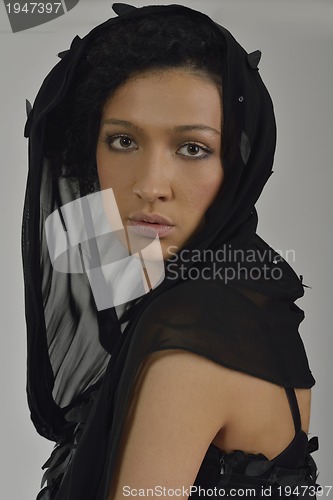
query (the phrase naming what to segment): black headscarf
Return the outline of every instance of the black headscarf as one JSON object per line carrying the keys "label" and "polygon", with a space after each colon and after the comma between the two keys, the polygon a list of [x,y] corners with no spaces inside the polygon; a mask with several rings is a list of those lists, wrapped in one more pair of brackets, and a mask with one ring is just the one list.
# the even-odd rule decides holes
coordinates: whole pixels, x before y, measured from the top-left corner
{"label": "black headscarf", "polygon": [[[48,484],[39,497],[45,499],[47,490],[54,491],[52,498],[74,500],[85,498],[106,500],[115,465],[122,427],[134,378],[145,355],[162,349],[182,349],[199,354],[223,365],[286,387],[311,388],[314,383],[298,328],[305,314],[294,302],[304,294],[302,283],[286,261],[256,234],[257,214],[254,206],[271,174],[276,141],[276,128],[272,102],[258,71],[260,51],[248,54],[228,31],[203,14],[181,5],[135,7],[115,3],[113,8],[119,15],[98,26],[82,39],[75,37],[69,50],[60,54],[61,59],[45,79],[28,116],[25,133],[29,140],[29,170],[24,212],[22,237],[28,342],[28,371],[27,392],[33,422],[40,434],[59,443],[46,467]],[[221,193],[207,211],[205,225],[188,246],[189,253],[197,256],[185,262],[185,278],[170,279],[177,262],[168,262],[164,282],[132,304],[120,323],[114,307],[98,311],[86,273],[59,273],[53,268],[46,242],[45,221],[49,215],[80,196],[66,178],[54,179],[44,150],[45,124],[50,113],[64,98],[90,42],[100,31],[126,19],[147,16],[151,13],[165,16],[174,13],[184,13],[200,22],[208,23],[218,32],[225,47],[223,58],[223,165],[225,177]],[[197,257],[210,249],[210,259]],[[191,274],[195,268],[195,280]]]}

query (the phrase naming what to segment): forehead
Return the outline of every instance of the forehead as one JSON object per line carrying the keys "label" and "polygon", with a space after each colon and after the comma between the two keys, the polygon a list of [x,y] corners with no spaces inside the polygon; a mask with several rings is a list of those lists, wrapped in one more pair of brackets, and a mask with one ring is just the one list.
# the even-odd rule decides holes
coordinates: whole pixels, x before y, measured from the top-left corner
{"label": "forehead", "polygon": [[141,73],[132,77],[119,87],[112,96],[105,104],[103,111],[103,120],[111,117],[129,119],[148,125],[161,126],[173,126],[182,122],[186,123],[199,122],[216,128],[221,129],[222,111],[220,92],[216,84],[208,78],[182,69],[172,69],[167,70]]}

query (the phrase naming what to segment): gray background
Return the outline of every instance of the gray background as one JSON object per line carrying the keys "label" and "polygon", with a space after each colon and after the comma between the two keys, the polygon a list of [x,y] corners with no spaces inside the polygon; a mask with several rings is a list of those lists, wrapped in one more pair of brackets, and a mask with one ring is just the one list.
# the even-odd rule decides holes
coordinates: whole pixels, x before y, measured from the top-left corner
{"label": "gray background", "polygon": [[[273,98],[278,126],[278,142],[274,172],[258,204],[260,220],[259,234],[274,247],[283,251],[293,248],[297,259],[292,264],[298,274],[304,275],[304,283],[311,287],[298,303],[306,312],[306,318],[300,328],[317,384],[313,389],[311,434],[320,436],[320,450],[315,455],[320,471],[320,485],[333,485],[331,452],[333,448],[332,430],[330,425],[333,399],[331,358],[333,352],[330,325],[332,311],[331,288],[332,278],[331,265],[332,171],[333,71],[332,67],[333,17],[333,3],[329,0],[229,0],[177,1],[182,4],[204,11],[229,30],[248,52],[258,49],[263,51],[260,72]],[[4,500],[33,500],[37,494],[42,473],[40,469],[52,450],[52,443],[38,436],[30,422],[25,393],[26,347],[20,245],[20,228],[27,164],[27,141],[22,137],[25,118],[25,98],[33,101],[43,79],[57,61],[56,53],[68,48],[75,34],[85,35],[87,31],[112,15],[111,2],[81,0],[74,9],[54,21],[20,33],[12,34],[3,3],[0,4],[1,134],[1,287],[1,426],[0,498]],[[141,2],[127,0],[139,7]],[[161,1],[144,3],[173,3]]]}

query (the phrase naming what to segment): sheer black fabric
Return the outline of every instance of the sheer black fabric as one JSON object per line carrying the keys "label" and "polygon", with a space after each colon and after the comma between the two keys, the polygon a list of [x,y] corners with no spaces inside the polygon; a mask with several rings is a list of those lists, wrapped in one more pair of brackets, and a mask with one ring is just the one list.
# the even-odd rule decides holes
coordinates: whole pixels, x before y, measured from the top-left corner
{"label": "sheer black fabric", "polygon": [[[81,40],[75,36],[70,50],[61,54],[61,59],[44,81],[27,120],[25,134],[29,139],[29,169],[24,213],[22,238],[28,342],[28,373],[27,390],[32,419],[38,433],[58,443],[50,459],[45,465],[47,484],[38,499],[74,500],[85,499],[106,500],[116,461],[121,432],[134,381],[144,357],[157,350],[182,349],[207,357],[215,362],[288,388],[311,388],[315,383],[298,329],[305,314],[294,302],[304,294],[302,282],[288,264],[256,234],[257,216],[254,206],[272,171],[276,139],[276,128],[272,102],[258,72],[260,51],[248,55],[228,31],[203,14],[182,6],[153,6],[134,9],[119,5],[114,9],[121,14],[93,30]],[[174,12],[183,12],[216,31],[223,42],[223,159],[225,179],[221,192],[207,212],[205,226],[187,248],[191,257],[185,264],[185,276],[180,277],[177,259],[166,263],[166,277],[160,285],[133,303],[122,316],[122,308],[97,309],[86,273],[61,273],[54,270],[46,243],[45,221],[51,213],[81,196],[74,181],[54,177],[44,150],[45,124],[49,113],[61,103],[92,39],[103,29],[112,29],[115,23],[156,13],[171,17]]]}

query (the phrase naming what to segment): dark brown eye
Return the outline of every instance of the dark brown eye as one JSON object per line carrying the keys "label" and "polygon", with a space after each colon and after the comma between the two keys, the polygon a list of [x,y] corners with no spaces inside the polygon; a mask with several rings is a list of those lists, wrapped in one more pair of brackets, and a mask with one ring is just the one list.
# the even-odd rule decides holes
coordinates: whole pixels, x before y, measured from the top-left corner
{"label": "dark brown eye", "polygon": [[119,135],[109,136],[109,135],[105,138],[105,142],[107,142],[110,148],[111,149],[121,151],[137,149],[137,146],[135,142],[131,137],[124,135]]}
{"label": "dark brown eye", "polygon": [[119,140],[120,145],[125,148],[127,148],[131,146],[132,142],[132,140],[128,137],[120,137]]}
{"label": "dark brown eye", "polygon": [[187,147],[188,152],[190,155],[194,155],[198,154],[199,150],[200,152],[200,147],[197,145],[193,144],[189,144]]}
{"label": "dark brown eye", "polygon": [[210,154],[212,154],[211,150],[205,146],[194,143],[187,143],[185,144],[179,148],[178,153],[182,156],[186,158],[199,159],[203,159],[208,158]]}

